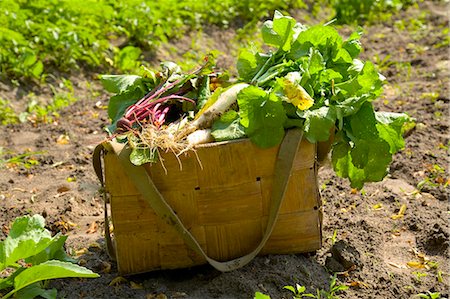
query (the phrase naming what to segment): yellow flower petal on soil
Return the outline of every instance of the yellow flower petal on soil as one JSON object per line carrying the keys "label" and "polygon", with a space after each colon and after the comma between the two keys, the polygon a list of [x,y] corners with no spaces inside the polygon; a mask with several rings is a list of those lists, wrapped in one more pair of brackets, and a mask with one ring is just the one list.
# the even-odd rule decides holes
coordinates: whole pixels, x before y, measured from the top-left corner
{"label": "yellow flower petal on soil", "polygon": [[314,103],[314,101],[310,95],[303,89],[303,87],[297,84],[292,82],[289,80],[285,80],[284,91],[289,103],[290,102],[291,103],[299,109],[302,110],[306,110],[310,108]]}
{"label": "yellow flower petal on soil", "polygon": [[407,266],[411,268],[421,269],[425,268],[425,266],[422,262],[410,261],[411,262],[407,262]]}
{"label": "yellow flower petal on soil", "polygon": [[87,248],[82,248],[80,249],[75,251],[75,255],[78,256],[85,254],[89,251],[88,250]]}
{"label": "yellow flower petal on soil", "polygon": [[399,214],[393,215],[392,214],[391,219],[395,220],[403,218],[406,210],[407,208],[407,207],[404,203],[400,208],[399,212],[397,213]]}
{"label": "yellow flower petal on soil", "polygon": [[374,210],[379,210],[383,208],[383,205],[380,203],[373,205],[372,208]]}

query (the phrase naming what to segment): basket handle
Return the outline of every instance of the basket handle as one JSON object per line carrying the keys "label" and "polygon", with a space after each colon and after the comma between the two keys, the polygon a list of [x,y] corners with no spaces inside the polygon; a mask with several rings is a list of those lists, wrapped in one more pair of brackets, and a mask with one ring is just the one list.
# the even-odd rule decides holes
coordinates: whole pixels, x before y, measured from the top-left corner
{"label": "basket handle", "polygon": [[101,184],[101,188],[100,192],[103,198],[104,208],[104,223],[106,246],[107,252],[109,256],[112,260],[116,261],[116,254],[115,247],[112,241],[109,222],[108,209],[109,198],[108,198],[104,183],[102,161],[102,156],[107,147],[107,143],[105,142],[97,145],[94,150],[92,160],[95,173]]}
{"label": "basket handle", "polygon": [[[286,191],[294,160],[298,151],[302,137],[303,131],[299,129],[291,129],[287,131],[279,150],[275,166],[271,199],[269,210],[267,226],[262,239],[257,247],[251,252],[241,257],[225,262],[220,262],[209,257],[194,237],[185,226],[157,189],[144,167],[136,166],[130,163],[129,157],[131,150],[123,145],[115,142],[104,143],[96,148],[94,152],[94,168],[103,186],[103,176],[100,158],[104,148],[109,151],[112,150],[118,157],[126,173],[132,180],[136,187],[150,205],[156,214],[176,229],[189,247],[199,254],[211,265],[218,270],[224,272],[235,270],[249,263],[262,249],[271,235],[278,216],[281,205]],[[105,200],[105,232],[108,251],[111,256],[115,256],[114,248],[110,239],[106,205]]]}

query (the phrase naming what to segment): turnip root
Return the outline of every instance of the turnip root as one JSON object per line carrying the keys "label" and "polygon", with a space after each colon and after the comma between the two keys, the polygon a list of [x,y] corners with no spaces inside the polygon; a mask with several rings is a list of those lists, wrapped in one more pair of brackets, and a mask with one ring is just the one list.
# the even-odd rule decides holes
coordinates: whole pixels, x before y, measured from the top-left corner
{"label": "turnip root", "polygon": [[192,122],[188,125],[196,129],[194,130],[210,127],[213,121],[219,116],[227,111],[237,100],[237,96],[241,90],[249,86],[249,84],[243,83],[240,83],[233,85],[226,90],[218,97],[217,101],[213,104],[201,114]]}
{"label": "turnip root", "polygon": [[209,107],[202,112],[201,110],[197,115],[197,118],[190,122],[185,125],[182,129],[178,130],[178,133],[174,137],[174,141],[178,142],[186,138],[186,136],[198,130],[199,130],[211,127],[212,123],[221,115],[227,111],[233,104],[237,102],[237,97],[240,91],[245,88],[249,86],[249,84],[243,83],[239,83],[234,85],[233,85],[220,94],[217,100]]}
{"label": "turnip root", "polygon": [[188,135],[186,139],[187,139],[188,145],[192,147],[196,145],[208,143],[213,141],[214,139],[212,135],[211,134],[211,129],[201,129],[203,130],[198,130]]}

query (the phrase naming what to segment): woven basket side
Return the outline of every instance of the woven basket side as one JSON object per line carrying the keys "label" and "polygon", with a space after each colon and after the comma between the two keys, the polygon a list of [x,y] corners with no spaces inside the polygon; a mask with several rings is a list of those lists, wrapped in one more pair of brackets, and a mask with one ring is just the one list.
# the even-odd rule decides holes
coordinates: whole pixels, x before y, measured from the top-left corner
{"label": "woven basket side", "polygon": [[[274,167],[277,159],[278,148],[260,149],[247,140],[237,142],[223,143],[217,146],[202,147],[178,158],[170,153],[161,153],[163,162],[145,166],[155,185],[180,219],[210,257],[223,261],[247,254],[258,245],[266,228],[268,211],[270,204]],[[151,270],[187,267],[204,263],[204,259],[187,247],[177,231],[154,213],[123,171],[115,154],[106,154],[105,159],[106,187],[111,196],[111,207],[119,271],[123,273],[138,273]],[[319,196],[318,198],[315,165],[315,145],[302,140],[301,146],[294,164],[284,201],[281,207],[280,214],[272,235],[262,253],[295,253],[314,250],[320,247],[320,227],[318,214]]]}

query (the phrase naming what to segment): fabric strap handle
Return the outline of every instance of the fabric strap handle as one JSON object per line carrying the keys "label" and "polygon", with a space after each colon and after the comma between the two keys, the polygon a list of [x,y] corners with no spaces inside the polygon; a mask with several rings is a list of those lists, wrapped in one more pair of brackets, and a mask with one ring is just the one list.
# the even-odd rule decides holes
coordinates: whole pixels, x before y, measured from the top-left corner
{"label": "fabric strap handle", "polygon": [[105,187],[103,175],[102,160],[102,155],[105,149],[106,143],[101,143],[96,146],[93,153],[93,165],[96,175],[100,182],[102,187],[101,192],[103,198],[104,208],[104,224],[106,244],[107,248],[107,252],[110,258],[115,261],[116,257],[115,247],[112,241],[111,236],[109,221],[108,208],[109,199],[106,192]]}
{"label": "fabric strap handle", "polygon": [[[103,176],[101,164],[101,156],[102,148],[105,147],[108,151],[112,150],[118,157],[125,172],[129,177],[157,215],[170,225],[175,228],[188,246],[200,255],[211,265],[218,270],[224,272],[231,271],[241,267],[253,260],[263,248],[272,233],[285,194],[295,158],[299,148],[303,133],[301,129],[292,129],[287,131],[279,150],[273,176],[273,184],[268,216],[268,223],[262,239],[257,247],[251,252],[241,257],[225,262],[220,262],[209,257],[190,232],[165,200],[154,184],[144,167],[134,165],[130,162],[129,157],[131,150],[123,145],[115,142],[104,143],[98,146],[94,152],[93,162],[96,173],[103,186]],[[107,244],[110,255],[116,255],[109,234],[109,226],[107,220],[107,216],[105,213],[105,232],[107,240]],[[105,203],[105,212],[107,211]]]}

